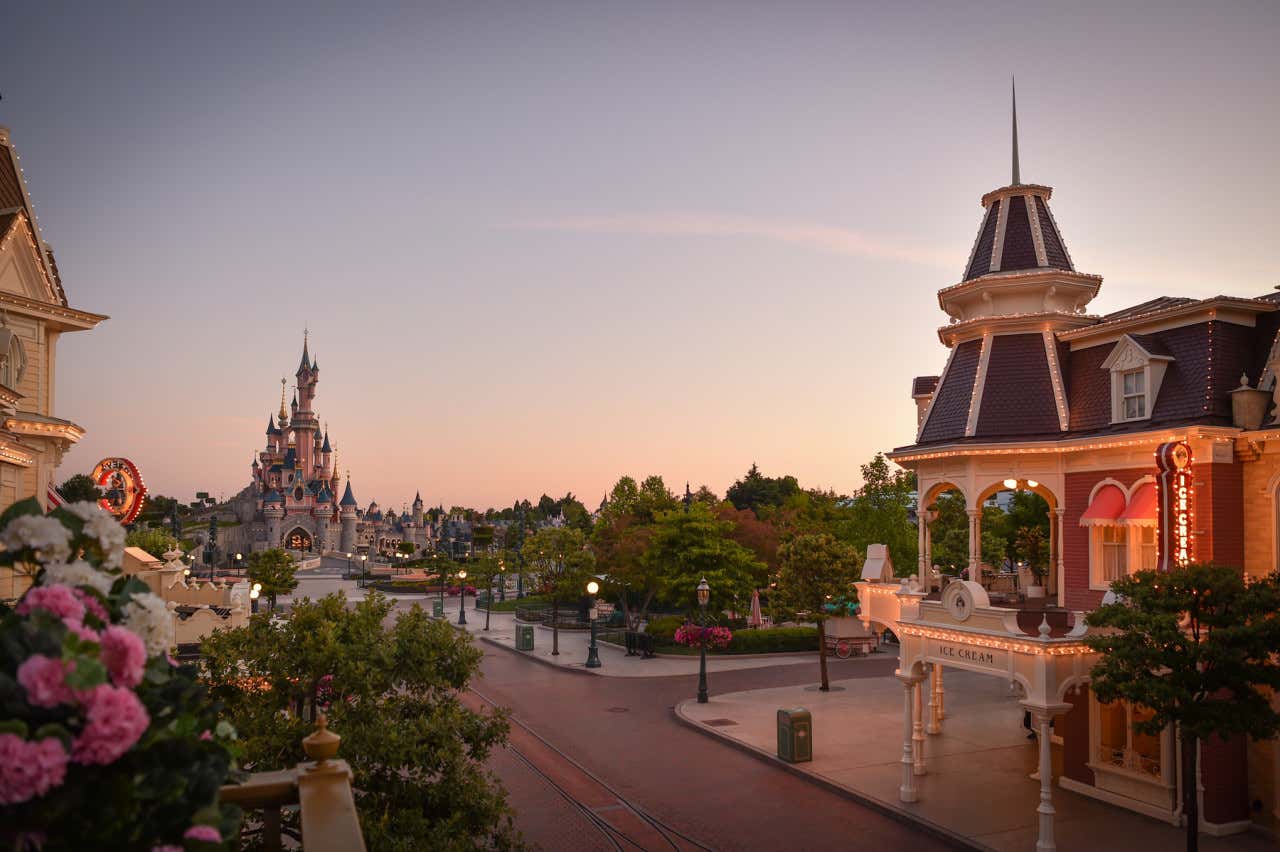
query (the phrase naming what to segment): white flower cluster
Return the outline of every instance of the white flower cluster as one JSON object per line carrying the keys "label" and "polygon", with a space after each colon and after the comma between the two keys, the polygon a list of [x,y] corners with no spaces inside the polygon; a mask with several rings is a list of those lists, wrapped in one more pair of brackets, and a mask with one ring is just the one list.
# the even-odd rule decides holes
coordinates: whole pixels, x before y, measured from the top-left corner
{"label": "white flower cluster", "polygon": [[42,581],[43,586],[62,585],[74,587],[90,586],[104,595],[108,594],[115,579],[81,559],[70,563],[56,562],[45,565],[45,571]]}
{"label": "white flower cluster", "polygon": [[174,643],[174,632],[173,617],[162,599],[152,593],[134,594],[129,603],[123,607],[124,625],[142,639],[147,649],[148,656],[167,653]]}
{"label": "white flower cluster", "polygon": [[104,553],[104,565],[109,568],[119,567],[121,563],[126,535],[124,528],[107,512],[96,503],[86,501],[68,504],[64,508],[86,521],[83,530],[84,534],[97,540]]}
{"label": "white flower cluster", "polygon": [[37,515],[24,515],[13,519],[0,535],[0,543],[8,550],[18,550],[29,548],[39,551],[42,561],[50,560],[57,561],[65,560],[70,554],[70,531],[56,518]]}

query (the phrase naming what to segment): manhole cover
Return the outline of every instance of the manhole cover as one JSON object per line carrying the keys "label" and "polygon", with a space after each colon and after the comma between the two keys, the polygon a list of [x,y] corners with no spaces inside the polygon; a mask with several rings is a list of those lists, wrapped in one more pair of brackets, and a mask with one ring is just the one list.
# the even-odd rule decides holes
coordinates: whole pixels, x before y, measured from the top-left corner
{"label": "manhole cover", "polygon": [[717,727],[733,726],[739,724],[735,721],[727,718],[718,718],[704,721],[705,725]]}
{"label": "manhole cover", "polygon": [[629,712],[629,708],[625,707],[614,706],[607,708],[607,712],[614,713],[624,713]]}

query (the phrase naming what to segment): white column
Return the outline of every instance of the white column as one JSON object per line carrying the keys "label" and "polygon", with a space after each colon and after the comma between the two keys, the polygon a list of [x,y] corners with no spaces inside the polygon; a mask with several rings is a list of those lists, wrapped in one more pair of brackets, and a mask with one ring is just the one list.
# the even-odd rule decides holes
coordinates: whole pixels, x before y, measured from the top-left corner
{"label": "white column", "polygon": [[930,664],[928,715],[926,734],[936,735],[941,733],[941,716],[940,695],[942,666],[937,663]]}
{"label": "white column", "polygon": [[945,693],[943,672],[945,667],[938,665],[935,670],[936,678],[936,691],[937,695],[936,702],[939,726],[946,717],[945,712]]}
{"label": "white column", "polygon": [[981,508],[975,509],[967,509],[969,520],[969,580],[981,583],[981,526],[980,522]]}
{"label": "white column", "polygon": [[927,541],[927,523],[924,517],[925,513],[922,508],[918,513],[918,566],[917,575],[920,579],[922,585],[926,592],[930,591],[930,574],[928,566]]}
{"label": "white column", "polygon": [[915,784],[913,750],[913,692],[914,684],[908,680],[903,680],[904,692],[904,733],[903,752],[901,760],[902,766],[902,783],[900,787],[900,800],[904,802],[918,802],[918,793]]}
{"label": "white column", "polygon": [[1065,510],[1062,506],[1054,510],[1056,517],[1057,530],[1056,543],[1056,552],[1054,556],[1056,563],[1056,575],[1054,587],[1057,597],[1057,605],[1061,607],[1065,606],[1065,581],[1064,558],[1064,520]]}
{"label": "white column", "polygon": [[1039,834],[1036,846],[1036,852],[1057,852],[1054,837],[1054,819],[1055,811],[1052,801],[1051,721],[1050,714],[1036,713],[1034,717],[1038,728],[1039,744],[1039,762],[1038,771],[1040,782],[1040,800],[1037,810],[1039,821]]}
{"label": "white column", "polygon": [[912,733],[913,775],[926,775],[926,767],[924,751],[925,736],[923,730],[923,692],[926,681],[922,678],[915,682],[912,692],[913,696],[913,720]]}

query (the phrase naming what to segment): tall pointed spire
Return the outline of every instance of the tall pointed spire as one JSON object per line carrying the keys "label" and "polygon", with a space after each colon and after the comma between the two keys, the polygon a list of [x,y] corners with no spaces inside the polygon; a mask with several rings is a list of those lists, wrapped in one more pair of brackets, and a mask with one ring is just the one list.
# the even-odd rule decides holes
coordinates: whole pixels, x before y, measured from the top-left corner
{"label": "tall pointed spire", "polygon": [[1012,184],[1017,185],[1021,184],[1020,177],[1017,121],[1016,106],[1016,82],[1011,75],[1012,120]]}
{"label": "tall pointed spire", "polygon": [[287,421],[289,414],[286,404],[286,390],[287,380],[282,377],[281,382],[282,386],[281,397],[281,401],[279,415],[280,424],[282,429]]}
{"label": "tall pointed spire", "polygon": [[308,343],[309,331],[304,327],[304,347],[298,372],[300,374],[312,369],[311,360],[308,348]]}

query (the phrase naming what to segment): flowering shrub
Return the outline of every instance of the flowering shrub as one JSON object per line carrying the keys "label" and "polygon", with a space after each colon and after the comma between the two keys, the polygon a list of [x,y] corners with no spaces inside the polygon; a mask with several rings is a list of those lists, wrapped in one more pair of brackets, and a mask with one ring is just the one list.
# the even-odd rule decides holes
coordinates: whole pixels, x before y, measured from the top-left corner
{"label": "flowering shrub", "polygon": [[726,648],[733,639],[732,631],[725,627],[703,627],[687,622],[675,630],[674,639],[678,644],[694,647],[704,643],[711,648]]}
{"label": "flowering shrub", "polygon": [[221,848],[221,838],[235,835],[239,812],[216,803],[217,789],[228,779],[235,747],[235,729],[217,719],[217,708],[197,681],[194,666],[179,666],[167,655],[173,641],[172,615],[142,581],[120,574],[125,532],[112,517],[92,503],[69,504],[45,516],[34,499],[13,505],[0,518],[0,564],[35,580],[13,609],[0,604],[0,845],[6,848],[51,850],[88,848],[205,850]]}

